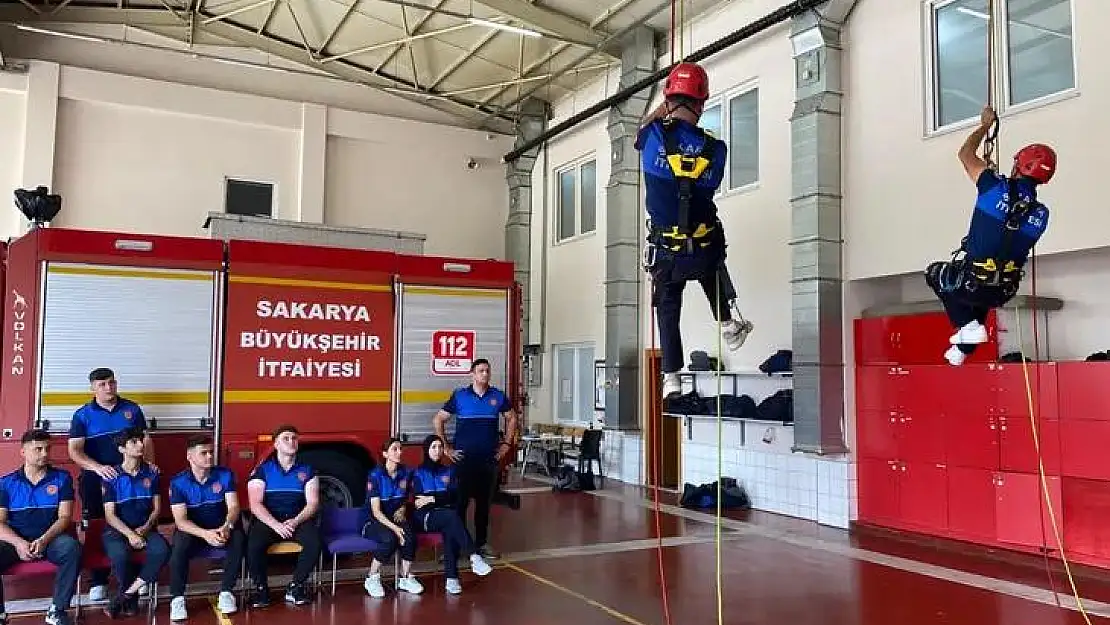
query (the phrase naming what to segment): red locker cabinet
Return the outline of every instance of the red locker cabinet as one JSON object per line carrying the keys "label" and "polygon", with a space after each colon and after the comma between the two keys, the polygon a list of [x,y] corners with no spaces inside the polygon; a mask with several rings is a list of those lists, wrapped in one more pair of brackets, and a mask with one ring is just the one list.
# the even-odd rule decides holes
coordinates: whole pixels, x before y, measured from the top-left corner
{"label": "red locker cabinet", "polygon": [[[858,318],[854,322],[854,340],[857,365],[921,365],[946,364],[943,355],[949,346],[949,339],[954,329],[943,312],[925,312],[914,314],[905,314]],[[986,324],[990,339],[967,358],[967,363],[979,363],[992,362],[998,359],[997,326],[995,312],[989,314]]]}
{"label": "red locker cabinet", "polygon": [[1110,447],[1110,362],[1059,362],[1059,402],[1061,447],[1067,450],[1062,459],[1062,474],[1067,477],[1084,478],[1095,480],[1110,480],[1110,464],[1107,460],[1107,451]]}
{"label": "red locker cabinet", "polygon": [[859,457],[910,462],[941,463],[945,461],[945,434],[941,399],[944,395],[944,366],[919,365],[915,366],[866,366],[857,369],[857,444]]}
{"label": "red locker cabinet", "polygon": [[948,522],[948,500],[945,468],[942,464],[918,462],[913,463],[894,460],[861,459],[857,466],[858,490],[858,514],[861,521],[878,525],[930,534],[945,534]]}

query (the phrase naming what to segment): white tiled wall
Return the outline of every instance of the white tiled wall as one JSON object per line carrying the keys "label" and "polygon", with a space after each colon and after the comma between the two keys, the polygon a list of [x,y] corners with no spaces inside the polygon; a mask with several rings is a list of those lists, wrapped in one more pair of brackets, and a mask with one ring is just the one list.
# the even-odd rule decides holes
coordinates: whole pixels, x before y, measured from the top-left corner
{"label": "white tiled wall", "polygon": [[643,452],[641,435],[637,433],[606,430],[603,439],[602,454],[605,477],[633,484],[639,484],[643,483],[644,474],[643,469]]}
{"label": "white tiled wall", "polygon": [[[846,459],[817,458],[790,451],[793,441],[793,428],[772,424],[734,421],[722,423],[721,475],[736,479],[748,494],[755,509],[801,518],[836,527],[847,528],[850,516],[849,499],[849,464]],[[692,437],[683,437],[682,482],[698,485],[714,482],[718,475],[717,425],[715,421],[693,421]]]}

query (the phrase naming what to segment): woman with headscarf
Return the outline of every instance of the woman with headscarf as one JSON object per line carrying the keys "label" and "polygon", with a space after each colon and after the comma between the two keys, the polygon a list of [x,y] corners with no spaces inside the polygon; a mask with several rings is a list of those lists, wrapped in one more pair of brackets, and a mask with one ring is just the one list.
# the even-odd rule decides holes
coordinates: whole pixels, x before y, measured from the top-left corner
{"label": "woman with headscarf", "polygon": [[461,552],[469,552],[472,571],[481,577],[491,573],[491,567],[476,551],[473,541],[456,510],[457,484],[454,467],[442,462],[444,445],[443,439],[434,434],[426,438],[423,445],[423,462],[413,473],[413,491],[415,495],[415,524],[419,531],[438,532],[443,536],[445,556],[444,561],[446,584],[446,591],[452,594],[459,594],[462,590],[459,580],[457,560]]}

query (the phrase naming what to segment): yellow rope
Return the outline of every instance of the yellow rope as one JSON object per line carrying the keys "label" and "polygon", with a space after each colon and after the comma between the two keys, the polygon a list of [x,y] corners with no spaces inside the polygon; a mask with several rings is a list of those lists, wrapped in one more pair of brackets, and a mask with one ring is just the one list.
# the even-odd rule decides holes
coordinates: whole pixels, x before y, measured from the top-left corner
{"label": "yellow rope", "polygon": [[1084,608],[1066,555],[1048,487],[1046,473],[1040,444],[1032,390],[1028,368],[1024,352],[1024,340],[1021,322],[1021,313],[1015,315],[1017,322],[1019,348],[1026,390],[1029,417],[1038,463],[1038,470],[1044,499],[1067,578],[1079,611],[1087,625],[1093,625]]}
{"label": "yellow rope", "polygon": [[717,413],[717,480],[715,536],[716,578],[717,609],[718,625],[724,625],[723,614],[723,598],[721,554],[723,475],[723,424],[721,399],[722,385],[721,373],[720,369],[724,361],[723,351],[723,334],[719,319],[722,313],[722,305],[720,293],[721,287],[721,274],[718,269],[715,280],[717,307],[717,338],[718,346],[717,353],[718,361],[715,373],[717,381],[716,409]]}

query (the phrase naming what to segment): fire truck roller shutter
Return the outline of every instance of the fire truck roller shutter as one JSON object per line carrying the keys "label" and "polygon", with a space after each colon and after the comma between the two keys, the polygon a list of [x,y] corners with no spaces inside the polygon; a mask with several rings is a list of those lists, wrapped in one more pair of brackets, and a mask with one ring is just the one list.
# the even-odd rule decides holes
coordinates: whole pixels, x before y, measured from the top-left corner
{"label": "fire truck roller shutter", "polygon": [[[432,419],[454,389],[470,383],[470,362],[480,357],[489,360],[491,367],[491,384],[508,393],[508,348],[510,292],[506,289],[439,287],[416,285],[400,285],[399,325],[400,329],[399,395],[400,401],[396,431],[408,442],[418,442],[433,432]],[[453,437],[455,422],[453,418],[446,426],[447,437]]]}
{"label": "fire truck roller shutter", "polygon": [[113,368],[119,382],[121,395],[140,404],[149,424],[157,430],[201,430],[211,424],[219,282],[214,271],[179,270],[49,262],[45,271],[42,347],[39,369],[38,418],[48,422],[50,432],[67,432],[75,409],[90,400],[88,373],[97,366]]}

